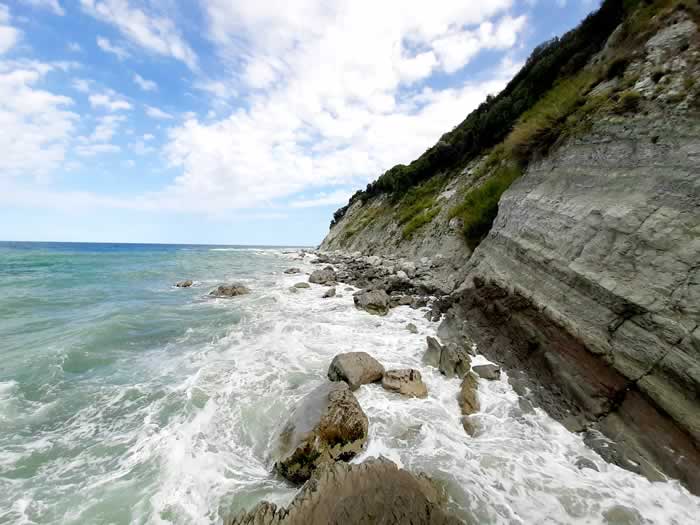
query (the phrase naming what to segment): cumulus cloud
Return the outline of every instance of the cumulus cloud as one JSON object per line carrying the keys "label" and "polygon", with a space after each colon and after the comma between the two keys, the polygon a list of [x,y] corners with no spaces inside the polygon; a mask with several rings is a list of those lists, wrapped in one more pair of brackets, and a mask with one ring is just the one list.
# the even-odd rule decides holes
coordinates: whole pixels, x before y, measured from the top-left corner
{"label": "cumulus cloud", "polygon": [[81,0],[82,9],[87,13],[96,18],[115,27],[128,39],[133,43],[153,53],[174,58],[184,63],[191,69],[196,69],[197,63],[197,56],[180,34],[174,22],[166,16],[152,14],[142,9],[132,6],[133,2],[129,0]]}
{"label": "cumulus cloud", "polygon": [[0,3],[0,55],[5,53],[15,46],[21,35],[20,31],[10,25],[10,10],[4,5]]}
{"label": "cumulus cloud", "polygon": [[150,80],[144,78],[138,74],[134,74],[133,80],[142,90],[147,91],[157,91],[158,87],[156,83]]}
{"label": "cumulus cloud", "polygon": [[118,45],[112,43],[109,39],[102,37],[97,37],[96,41],[99,48],[103,51],[107,53],[112,54],[118,58],[119,60],[123,60],[130,56],[129,52],[124,48]]}
{"label": "cumulus cloud", "polygon": [[24,62],[0,61],[0,120],[3,130],[0,136],[0,178],[27,176],[37,179],[45,177],[63,162],[68,142],[79,116],[68,109],[74,102],[71,98],[53,93],[38,86],[49,73],[58,69],[51,64],[28,61]]}
{"label": "cumulus cloud", "polygon": [[341,205],[347,203],[353,192],[347,191],[339,190],[331,193],[321,193],[309,198],[295,200],[290,203],[290,207],[295,208],[304,208],[333,205]]}
{"label": "cumulus cloud", "polygon": [[92,107],[97,109],[101,108],[111,112],[131,109],[132,107],[130,103],[111,90],[108,90],[103,93],[97,94],[93,94],[88,97],[90,103]]}
{"label": "cumulus cloud", "polygon": [[35,7],[47,9],[51,11],[56,15],[63,16],[65,13],[58,0],[20,0],[24,3]]}
{"label": "cumulus cloud", "polygon": [[[448,88],[431,90],[425,82],[437,72],[450,75],[465,67],[481,50],[494,49],[505,51],[515,45],[526,19],[510,15],[513,0],[484,0],[480,2],[340,1],[332,4],[318,0],[306,0],[289,4],[211,0],[205,3],[210,25],[210,37],[223,61],[234,55],[243,61],[232,66],[238,73],[233,75],[242,92],[247,91],[247,106],[217,120],[202,120],[194,115],[170,131],[165,151],[172,165],[182,168],[182,173],[163,195],[196,206],[190,196],[197,195],[203,206],[242,207],[264,205],[300,192],[336,186],[361,186],[395,164],[412,160],[438,139],[440,135],[458,123],[488,95],[500,91],[517,66],[505,60],[485,77]],[[294,207],[310,206],[341,194],[331,191],[318,197],[294,201]]]}
{"label": "cumulus cloud", "polygon": [[173,115],[170,114],[156,107],[150,106],[146,106],[146,115],[154,119],[165,120],[174,119]]}

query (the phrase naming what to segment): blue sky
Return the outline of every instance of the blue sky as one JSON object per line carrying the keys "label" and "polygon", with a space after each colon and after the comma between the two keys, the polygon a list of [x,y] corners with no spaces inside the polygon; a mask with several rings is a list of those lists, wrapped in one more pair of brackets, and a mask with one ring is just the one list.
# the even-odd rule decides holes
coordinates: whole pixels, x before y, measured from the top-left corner
{"label": "blue sky", "polygon": [[489,94],[501,89],[536,45],[575,26],[598,3],[591,0],[431,0],[293,0],[0,0],[0,240],[79,241],[315,245],[324,237],[333,211],[358,189],[398,162],[408,163],[459,122]]}

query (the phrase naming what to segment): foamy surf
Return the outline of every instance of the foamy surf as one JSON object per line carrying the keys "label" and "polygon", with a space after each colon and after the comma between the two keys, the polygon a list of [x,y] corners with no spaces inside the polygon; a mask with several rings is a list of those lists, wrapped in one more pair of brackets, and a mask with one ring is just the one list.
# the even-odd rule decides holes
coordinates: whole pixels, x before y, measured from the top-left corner
{"label": "foamy surf", "polygon": [[[275,434],[302,398],[322,381],[335,353],[366,350],[388,367],[418,368],[429,390],[427,399],[409,399],[385,391],[378,385],[363,385],[355,394],[370,420],[368,448],[355,461],[382,454],[409,470],[425,472],[444,485],[450,497],[450,509],[469,523],[692,523],[700,511],[700,502],[676,482],[656,483],[604,462],[576,436],[539,410],[523,412],[505,374],[496,382],[479,381],[480,412],[473,417],[479,430],[475,437],[468,436],[462,427],[456,398],[460,380],[447,378],[422,363],[426,335],[434,335],[437,324],[426,321],[423,311],[397,307],[385,317],[375,317],[353,307],[352,291],[339,284],[337,298],[321,299],[326,287],[317,286],[291,294],[289,288],[307,276],[283,274],[285,267],[296,266],[307,272],[316,267],[292,254],[214,254],[215,260],[201,260],[210,273],[192,276],[199,286],[175,294],[169,281],[152,289],[170,301],[178,301],[177,310],[164,309],[163,320],[174,316],[184,327],[175,337],[159,336],[147,350],[80,373],[80,386],[89,391],[91,402],[73,411],[66,398],[34,407],[46,423],[24,439],[4,435],[0,463],[7,474],[0,475],[0,521],[12,523],[143,523],[220,524],[231,514],[265,500],[286,505],[297,490],[272,472]],[[210,299],[205,295],[215,284],[239,277],[254,293],[234,299]],[[0,384],[0,409],[22,401],[22,389],[12,381]],[[599,472],[574,466],[580,455],[594,461]],[[418,335],[405,330],[408,322],[418,326]],[[208,257],[201,252],[186,257]]]}

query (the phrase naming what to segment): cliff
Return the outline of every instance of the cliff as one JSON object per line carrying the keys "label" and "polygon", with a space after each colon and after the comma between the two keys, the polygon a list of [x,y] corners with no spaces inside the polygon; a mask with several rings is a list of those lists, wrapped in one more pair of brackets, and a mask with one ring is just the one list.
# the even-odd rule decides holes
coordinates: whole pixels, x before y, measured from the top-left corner
{"label": "cliff", "polygon": [[700,85],[700,42],[697,4],[673,1],[630,2],[618,25],[580,68],[561,74],[530,107],[524,108],[506,134],[487,147],[421,177],[406,192],[378,192],[371,187],[341,211],[320,249],[396,256],[433,265],[438,286],[453,305],[443,324],[443,338],[474,341],[482,352],[511,370],[524,372],[541,405],[570,428],[582,432],[593,445],[602,433],[616,441],[614,447],[599,447],[612,461],[657,480],[666,475],[682,480],[694,493],[700,493],[700,276]]}

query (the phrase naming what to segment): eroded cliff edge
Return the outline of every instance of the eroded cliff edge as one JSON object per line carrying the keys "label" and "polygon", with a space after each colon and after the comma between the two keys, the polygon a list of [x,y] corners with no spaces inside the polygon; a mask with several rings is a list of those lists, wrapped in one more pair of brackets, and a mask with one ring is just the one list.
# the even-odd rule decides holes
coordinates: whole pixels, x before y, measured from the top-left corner
{"label": "eroded cliff edge", "polygon": [[[487,152],[453,172],[439,174],[421,225],[407,233],[399,203],[385,195],[354,202],[322,243],[321,249],[431,259],[438,287],[451,298],[441,334],[447,339],[476,342],[483,353],[514,372],[525,372],[527,390],[543,407],[573,430],[585,432],[586,438],[611,460],[656,480],[666,475],[682,480],[694,493],[700,493],[700,277],[700,122],[694,78],[700,78],[697,19],[677,2],[673,9],[657,14],[655,30],[613,76],[608,75],[588,91],[580,108],[618,98],[617,108],[592,113],[575,132],[561,137],[543,155],[532,157],[521,175],[499,199],[497,216],[487,236],[475,247],[464,239],[455,209],[464,195],[488,181],[494,170],[483,176],[491,152]],[[617,54],[621,31],[616,30],[588,68]],[[614,445],[602,440],[601,434],[613,440]]]}

